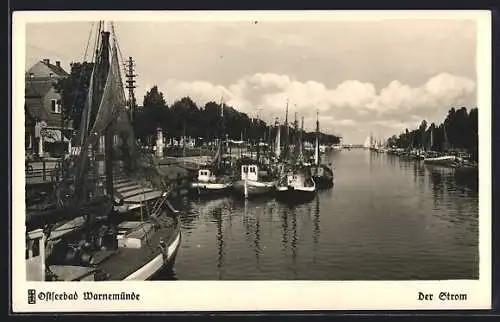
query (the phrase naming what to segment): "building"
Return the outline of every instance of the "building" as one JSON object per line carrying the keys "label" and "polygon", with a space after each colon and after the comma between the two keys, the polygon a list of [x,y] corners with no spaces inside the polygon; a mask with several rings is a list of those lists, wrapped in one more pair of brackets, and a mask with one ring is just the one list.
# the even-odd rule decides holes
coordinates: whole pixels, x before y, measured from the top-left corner
{"label": "building", "polygon": [[61,67],[59,60],[52,64],[49,59],[43,59],[35,64],[26,72],[25,79],[25,147],[28,154],[33,154],[42,157],[61,156],[68,152],[71,148],[71,140],[72,124],[62,118],[62,113],[60,101],[61,95],[56,91],[55,84],[60,80],[70,75]]}

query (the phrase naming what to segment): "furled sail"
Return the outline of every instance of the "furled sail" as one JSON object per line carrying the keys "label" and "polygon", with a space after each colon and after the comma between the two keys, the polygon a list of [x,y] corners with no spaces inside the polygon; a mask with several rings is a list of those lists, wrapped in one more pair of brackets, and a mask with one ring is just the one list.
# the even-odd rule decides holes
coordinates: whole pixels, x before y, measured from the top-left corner
{"label": "furled sail", "polygon": [[223,141],[225,135],[224,122],[224,103],[222,97],[221,100],[221,109],[220,120],[218,145],[217,146],[216,151],[211,163],[213,167],[214,166],[219,167],[222,160],[223,148],[222,149]]}
{"label": "furled sail", "polygon": [[319,144],[319,112],[317,112],[316,132],[315,146],[315,150],[314,159],[315,165],[319,165],[320,161],[319,150],[320,149]]}
{"label": "furled sail", "polygon": [[277,133],[275,141],[275,154],[277,158],[279,158],[281,154],[281,149],[280,142],[281,144],[280,130],[281,128],[279,124],[277,126]]}
{"label": "furled sail", "polygon": [[[117,45],[114,43],[111,52],[111,58],[102,96],[98,103],[98,107],[94,121],[91,125],[88,119],[84,121],[91,128],[84,140],[80,154],[77,159],[75,173],[75,185],[76,191],[75,196],[78,201],[84,199],[88,192],[85,184],[88,180],[89,170],[92,166],[89,161],[89,151],[95,151],[95,147],[101,143],[100,140],[106,133],[113,136],[113,150],[116,148],[115,145],[120,145],[122,149],[119,155],[115,157],[117,151],[113,151],[113,157],[113,161],[123,161],[126,169],[120,169],[128,175],[143,179],[151,183],[157,187],[165,188],[165,184],[158,170],[152,157],[146,155],[139,150],[130,120],[126,107],[126,101],[123,84],[120,71],[120,66]],[[94,97],[92,93],[95,89],[89,91],[88,101],[86,105],[87,110],[83,112],[88,116],[92,115],[90,109],[92,105],[91,99]],[[94,72],[98,71],[99,65],[94,65]],[[106,159],[111,156],[105,156]]]}

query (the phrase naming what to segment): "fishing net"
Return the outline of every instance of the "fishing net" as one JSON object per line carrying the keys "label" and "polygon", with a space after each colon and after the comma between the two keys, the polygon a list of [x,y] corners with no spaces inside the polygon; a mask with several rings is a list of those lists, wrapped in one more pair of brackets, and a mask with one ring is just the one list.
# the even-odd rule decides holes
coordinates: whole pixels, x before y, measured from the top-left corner
{"label": "fishing net", "polygon": [[[82,116],[82,123],[80,134],[81,148],[69,163],[72,169],[68,169],[67,176],[74,177],[74,186],[73,203],[84,201],[93,196],[104,194],[103,188],[105,175],[104,166],[107,158],[112,157],[114,179],[126,178],[138,181],[158,189],[167,190],[168,186],[159,171],[154,157],[143,152],[137,144],[126,106],[126,102],[120,70],[117,47],[113,46],[111,53],[111,59],[104,88],[99,99],[99,90],[92,89],[98,82],[97,78],[103,70],[99,70],[99,66],[94,68],[88,98]],[[112,155],[106,155],[103,139],[106,134],[113,137]]]}

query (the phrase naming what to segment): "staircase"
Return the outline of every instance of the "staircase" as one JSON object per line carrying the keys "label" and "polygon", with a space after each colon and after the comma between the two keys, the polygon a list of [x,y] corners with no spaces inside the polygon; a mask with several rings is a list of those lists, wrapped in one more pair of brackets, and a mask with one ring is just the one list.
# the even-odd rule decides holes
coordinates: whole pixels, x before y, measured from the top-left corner
{"label": "staircase", "polygon": [[165,192],[148,187],[129,178],[124,178],[122,177],[114,179],[114,197],[116,203],[123,206],[120,206],[122,210],[131,210],[139,208],[143,205],[147,205],[151,204],[162,196]]}

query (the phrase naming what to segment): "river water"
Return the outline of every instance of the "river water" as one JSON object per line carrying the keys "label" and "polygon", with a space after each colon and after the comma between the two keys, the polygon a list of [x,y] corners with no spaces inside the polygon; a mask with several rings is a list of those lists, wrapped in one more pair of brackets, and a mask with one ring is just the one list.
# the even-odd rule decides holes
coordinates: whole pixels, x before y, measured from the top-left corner
{"label": "river water", "polygon": [[183,238],[173,272],[161,279],[198,280],[414,280],[478,279],[478,182],[477,171],[456,170],[424,165],[419,162],[403,160],[396,156],[375,153],[360,149],[332,151],[327,156],[335,167],[335,185],[333,189],[318,192],[316,199],[308,203],[294,206],[282,204],[270,197],[257,200],[241,201],[229,197],[206,200],[178,200],[175,205],[183,211]]}

